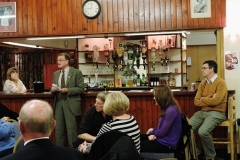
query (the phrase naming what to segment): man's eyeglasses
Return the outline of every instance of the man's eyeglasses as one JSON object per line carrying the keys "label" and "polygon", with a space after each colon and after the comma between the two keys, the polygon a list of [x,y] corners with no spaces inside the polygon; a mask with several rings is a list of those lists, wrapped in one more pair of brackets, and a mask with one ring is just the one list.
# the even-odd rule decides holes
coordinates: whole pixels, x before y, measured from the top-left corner
{"label": "man's eyeglasses", "polygon": [[202,67],[202,70],[209,69],[209,67]]}

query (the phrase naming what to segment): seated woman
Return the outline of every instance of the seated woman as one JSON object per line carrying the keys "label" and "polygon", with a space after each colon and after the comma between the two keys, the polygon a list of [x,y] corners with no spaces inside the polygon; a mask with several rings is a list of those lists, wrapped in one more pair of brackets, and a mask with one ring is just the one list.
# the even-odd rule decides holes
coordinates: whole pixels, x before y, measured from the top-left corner
{"label": "seated woman", "polygon": [[9,123],[10,122],[6,122],[1,119],[0,120],[0,137],[1,141],[0,146],[0,158],[1,158],[12,153],[13,152],[13,148],[15,143],[15,133],[14,131],[13,124]]}
{"label": "seated woman", "polygon": [[106,95],[109,93],[104,91],[102,92],[100,92],[97,94],[95,106],[90,107],[85,113],[83,118],[81,122],[78,138],[73,144],[73,147],[76,148],[82,143],[85,141],[89,142],[93,142],[95,139],[99,131],[103,124],[108,122],[113,119],[111,118],[113,117],[106,115],[103,111],[103,107],[106,97]]}
{"label": "seated woman", "polygon": [[[126,113],[129,108],[130,104],[128,97],[123,93],[121,92],[112,92],[114,93],[109,93],[106,98],[103,108],[104,113],[113,117],[113,118],[114,119],[107,123],[103,124],[103,125],[97,135],[96,139],[103,134],[110,131],[119,131],[127,134],[133,141],[137,150],[140,151],[140,130],[138,124],[133,116]],[[84,153],[89,153],[89,152],[91,148],[91,144],[85,142],[80,145],[79,145],[78,149]]]}
{"label": "seated woman", "polygon": [[27,92],[26,88],[22,82],[19,78],[19,74],[18,74],[19,72],[17,68],[13,67],[12,67],[8,69],[7,74],[7,79],[4,84],[3,90],[5,94],[21,93],[25,93]]}
{"label": "seated woman", "polygon": [[159,106],[161,111],[160,113],[160,117],[157,128],[149,128],[146,135],[141,135],[141,150],[140,152],[163,153],[171,153],[175,151],[181,134],[182,126],[181,119],[181,115],[178,103],[173,96],[173,94],[169,87],[165,85],[159,85],[161,86],[154,87],[153,92],[155,103],[155,104]]}

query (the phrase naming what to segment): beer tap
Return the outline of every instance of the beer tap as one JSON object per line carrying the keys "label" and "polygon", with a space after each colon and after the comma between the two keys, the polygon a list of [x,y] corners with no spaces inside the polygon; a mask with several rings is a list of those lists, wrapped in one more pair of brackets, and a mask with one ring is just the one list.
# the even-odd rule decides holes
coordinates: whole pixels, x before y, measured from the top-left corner
{"label": "beer tap", "polygon": [[169,60],[168,54],[169,48],[167,47],[163,47],[163,50],[165,54],[165,57],[163,63],[164,61],[166,66],[167,66],[170,59]]}
{"label": "beer tap", "polygon": [[138,44],[135,49],[136,63],[138,70],[140,66],[140,47]]}
{"label": "beer tap", "polygon": [[123,61],[124,65],[127,65],[128,59],[128,54],[125,50],[124,52],[123,55]]}
{"label": "beer tap", "polygon": [[115,71],[117,68],[117,63],[116,62],[118,57],[115,47],[114,50],[112,52],[112,58],[114,62],[114,63],[113,67]]}
{"label": "beer tap", "polygon": [[128,50],[127,45],[123,45],[123,59],[124,65],[127,65],[128,63]]}
{"label": "beer tap", "polygon": [[132,44],[128,43],[127,45],[128,51],[128,61],[129,69],[132,69],[134,61],[134,55],[133,48]]}
{"label": "beer tap", "polygon": [[144,69],[145,71],[146,62],[145,61],[147,57],[146,52],[147,52],[146,41],[140,41],[141,46],[142,48],[141,47],[142,55],[143,63]]}
{"label": "beer tap", "polygon": [[109,68],[110,62],[109,53],[109,49],[108,44],[105,44],[104,47],[104,55],[106,58],[106,67]]}
{"label": "beer tap", "polygon": [[116,48],[116,50],[118,58],[117,57],[118,61],[118,68],[121,72],[122,70],[123,56],[123,48],[120,46]]}
{"label": "beer tap", "polygon": [[163,51],[162,53],[163,48],[161,47],[163,47],[162,40],[159,40],[159,42],[158,47],[160,60],[160,64],[163,66],[164,61],[163,56]]}
{"label": "beer tap", "polygon": [[156,71],[155,61],[156,59],[156,52],[154,51],[156,51],[155,47],[152,47],[151,50],[151,56],[153,63],[152,67],[152,71]]}
{"label": "beer tap", "polygon": [[96,45],[93,46],[93,51],[94,55],[93,53],[94,57],[94,62],[96,66],[97,69],[98,67],[98,63],[99,53],[98,49],[100,48]]}

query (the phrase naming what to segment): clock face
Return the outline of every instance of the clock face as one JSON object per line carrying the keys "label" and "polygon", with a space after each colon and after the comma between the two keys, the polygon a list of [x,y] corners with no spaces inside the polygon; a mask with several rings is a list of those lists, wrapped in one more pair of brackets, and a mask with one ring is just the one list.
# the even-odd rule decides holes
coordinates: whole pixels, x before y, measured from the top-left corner
{"label": "clock face", "polygon": [[85,1],[83,4],[82,8],[83,14],[86,18],[93,19],[95,18],[100,14],[101,10],[101,6],[99,2],[94,0],[87,0],[89,1]]}

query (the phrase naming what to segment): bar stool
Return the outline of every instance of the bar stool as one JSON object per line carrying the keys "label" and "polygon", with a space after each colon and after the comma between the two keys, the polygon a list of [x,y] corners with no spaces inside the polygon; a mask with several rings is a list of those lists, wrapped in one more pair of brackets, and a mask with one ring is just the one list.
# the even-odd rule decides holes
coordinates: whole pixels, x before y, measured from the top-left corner
{"label": "bar stool", "polygon": [[236,136],[237,138],[236,126],[236,109],[235,98],[234,96],[230,96],[228,97],[227,106],[227,111],[226,115],[228,115],[228,119],[224,121],[217,126],[222,127],[228,127],[228,136],[227,138],[217,137],[213,137],[213,143],[216,144],[225,144],[230,145],[230,148],[231,160],[236,160],[237,158],[237,141]]}

